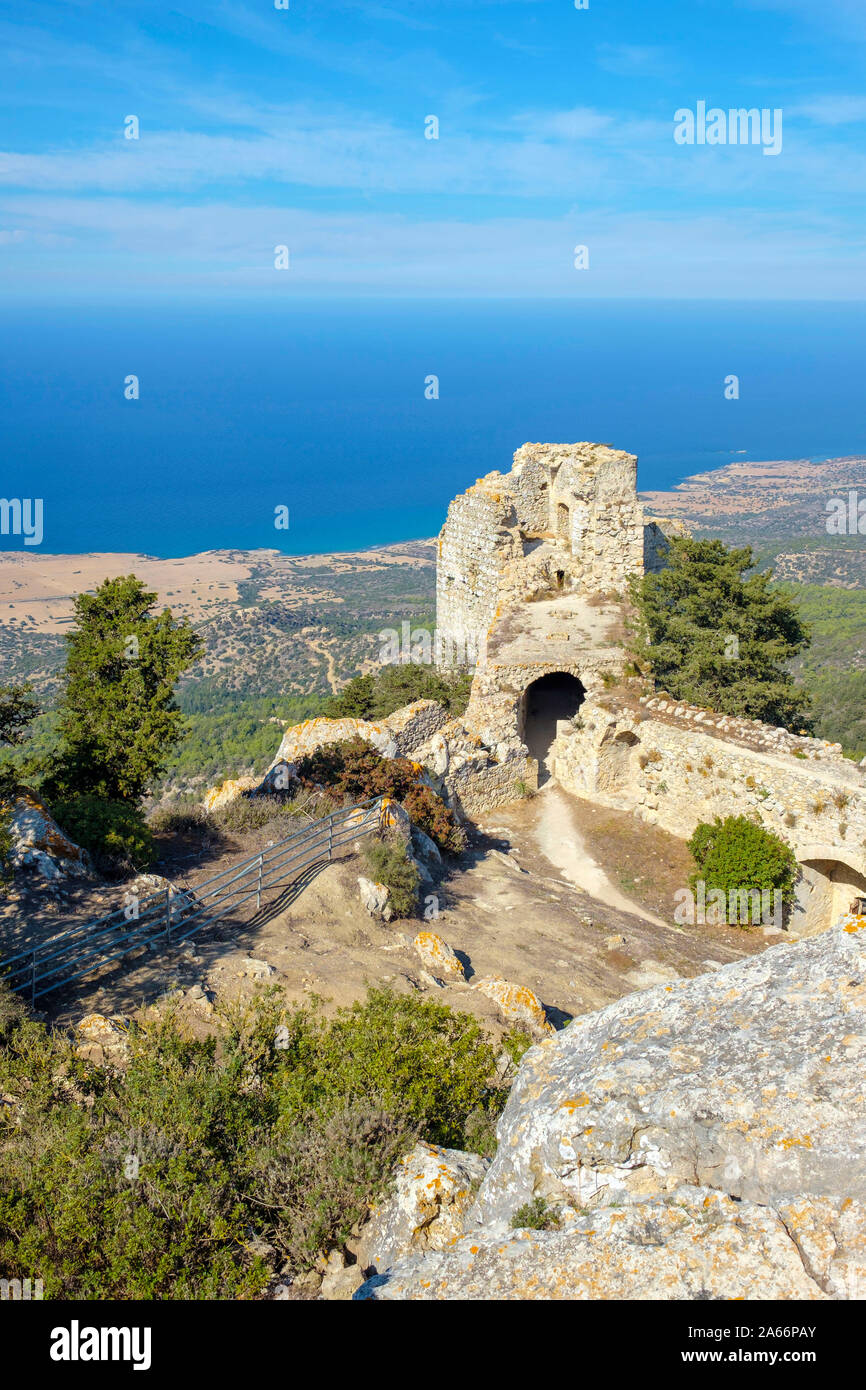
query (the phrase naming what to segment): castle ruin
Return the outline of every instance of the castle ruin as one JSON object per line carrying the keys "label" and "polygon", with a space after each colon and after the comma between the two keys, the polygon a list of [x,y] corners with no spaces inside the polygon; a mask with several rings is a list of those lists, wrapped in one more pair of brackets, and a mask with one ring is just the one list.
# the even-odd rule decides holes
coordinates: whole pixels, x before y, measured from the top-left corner
{"label": "castle ruin", "polygon": [[437,643],[443,665],[466,664],[475,667],[470,701],[463,719],[448,721],[414,754],[439,774],[446,796],[474,815],[555,778],[565,791],[624,810],[685,838],[699,821],[750,812],[791,844],[801,866],[797,905],[790,919],[791,930],[808,935],[831,924],[858,894],[866,896],[866,770],[843,757],[840,746],[640,692],[641,682],[628,677],[623,603],[631,577],[662,568],[667,542],[659,523],[646,519],[636,493],[636,457],[602,444],[526,444],[516,452],[510,473],[490,472],[452,502],[439,539],[437,571]]}

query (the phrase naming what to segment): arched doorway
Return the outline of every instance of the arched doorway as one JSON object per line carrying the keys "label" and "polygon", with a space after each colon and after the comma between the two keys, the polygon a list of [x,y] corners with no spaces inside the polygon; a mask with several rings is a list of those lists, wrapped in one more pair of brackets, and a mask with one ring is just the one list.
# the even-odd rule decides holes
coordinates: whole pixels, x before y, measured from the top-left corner
{"label": "arched doorway", "polygon": [[833,926],[850,908],[855,899],[866,896],[866,877],[833,855],[833,850],[829,846],[816,853],[815,848],[810,846],[800,861],[800,874],[795,889],[796,898],[790,914],[788,926],[793,935],[812,936]]}
{"label": "arched doorway", "polygon": [[551,776],[546,763],[547,755],[556,736],[558,720],[572,719],[577,713],[586,695],[584,685],[575,677],[565,672],[553,672],[541,677],[528,686],[521,700],[520,719],[520,734],[532,757],[537,759],[539,767],[538,785],[543,785]]}

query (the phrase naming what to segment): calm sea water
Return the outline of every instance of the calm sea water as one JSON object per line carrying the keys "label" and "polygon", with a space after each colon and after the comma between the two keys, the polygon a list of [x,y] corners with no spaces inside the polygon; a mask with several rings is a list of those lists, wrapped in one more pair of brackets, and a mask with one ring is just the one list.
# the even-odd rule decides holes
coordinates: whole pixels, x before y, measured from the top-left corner
{"label": "calm sea water", "polygon": [[[290,309],[10,308],[0,316],[0,496],[44,498],[44,552],[135,550],[168,557],[221,547],[274,547],[295,553],[350,548],[431,535],[440,529],[449,499],[492,468],[508,469],[513,451],[527,440],[600,440],[639,454],[639,487],[656,488],[735,458],[821,457],[866,451],[866,416],[862,408],[866,334],[866,305],[515,301],[296,303]],[[724,378],[733,373],[740,378],[740,400],[724,399]],[[123,382],[132,373],[140,379],[140,399],[125,400]],[[275,507],[289,507],[289,531],[274,529]],[[439,399],[425,399],[425,378],[439,378]],[[25,549],[21,537],[0,536],[0,549]]]}

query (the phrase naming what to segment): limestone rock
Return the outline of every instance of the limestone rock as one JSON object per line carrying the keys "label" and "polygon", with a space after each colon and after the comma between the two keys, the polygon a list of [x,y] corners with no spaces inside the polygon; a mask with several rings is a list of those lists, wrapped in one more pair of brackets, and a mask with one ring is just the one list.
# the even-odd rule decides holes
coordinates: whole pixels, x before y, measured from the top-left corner
{"label": "limestone rock", "polygon": [[268,978],[276,973],[276,969],[265,960],[247,957],[240,962],[241,968],[240,972],[243,976],[255,979],[264,979]]}
{"label": "limestone rock", "polygon": [[373,722],[355,718],[340,718],[334,719],[319,717],[306,720],[285,730],[273,764],[282,762],[295,764],[305,757],[328,745],[361,737],[385,757],[397,756],[397,741],[385,722]]}
{"label": "limestone rock", "polygon": [[117,1018],[110,1018],[97,1013],[91,1013],[82,1018],[76,1026],[76,1030],[81,1036],[82,1040],[75,1045],[76,1054],[97,1063],[111,1062],[115,1064],[121,1063],[128,1055],[129,1049],[127,1034],[128,1023]]}
{"label": "limestone rock", "polygon": [[92,875],[92,864],[88,853],[74,842],[57,824],[40,798],[29,789],[22,789],[11,806],[9,821],[12,844],[9,860],[14,869],[35,869],[45,880],[54,881],[70,877],[83,879]]}
{"label": "limestone rock", "polygon": [[442,864],[442,856],[438,847],[431,837],[418,827],[412,825],[412,843],[416,859],[420,859],[424,863],[435,868]]}
{"label": "limestone rock", "polygon": [[259,785],[260,779],[249,776],[245,776],[238,779],[228,779],[217,787],[210,789],[205,795],[203,804],[206,810],[210,812],[218,810],[237,800],[242,796],[255,790]]}
{"label": "limestone rock", "polygon": [[435,976],[465,981],[465,968],[451,947],[438,935],[429,931],[420,931],[414,939],[413,946],[429,970]]}
{"label": "limestone rock", "polygon": [[488,977],[475,982],[472,986],[496,1002],[503,1017],[507,1022],[528,1024],[532,1030],[548,1035],[554,1031],[552,1024],[548,1020],[543,1005],[534,992],[526,987],[517,985],[498,977]]}
{"label": "limestone rock", "polygon": [[802,1195],[866,1197],[866,1102],[859,1079],[866,1048],[866,932],[840,928],[796,946],[779,946],[715,972],[625,997],[598,1013],[576,1019],[567,1029],[526,1054],[499,1127],[499,1152],[481,1205],[485,1219],[503,1216],[538,1193],[539,1172],[544,1174],[546,1187],[584,1201],[602,1187],[621,1197],[636,1186],[664,1191],[689,1181],[766,1204]]}
{"label": "limestone rock", "polygon": [[478,1156],[419,1142],[409,1155],[404,1156],[397,1168],[394,1193],[384,1204],[374,1210],[362,1231],[358,1249],[358,1266],[363,1269],[373,1267],[382,1272],[403,1256],[416,1251],[444,1249],[462,1234],[464,1215],[472,1203],[474,1190],[483,1178],[491,1161]]}
{"label": "limestone rock", "polygon": [[[767,950],[709,973],[626,997],[549,1038],[525,1053],[498,1128],[498,1151],[466,1221],[467,1236],[446,1252],[398,1261],[386,1284],[367,1285],[360,1297],[753,1298],[853,1298],[866,1293],[866,1096],[862,1082],[866,1051],[866,919],[851,916],[821,936]],[[538,1196],[562,1211],[560,1230],[517,1234],[508,1228],[515,1210]]]}
{"label": "limestone rock", "polygon": [[411,841],[412,829],[412,822],[406,810],[399,802],[387,797],[382,800],[380,808],[380,829],[385,832],[389,832],[399,837],[408,845]]}
{"label": "limestone rock", "polygon": [[357,881],[359,885],[361,901],[365,909],[371,916],[380,920],[390,921],[394,915],[393,909],[390,904],[390,891],[387,886],[370,880],[363,876],[359,876]]}
{"label": "limestone rock", "polygon": [[607,1208],[565,1223],[560,1230],[515,1232],[504,1228],[467,1235],[443,1253],[432,1252],[399,1260],[389,1272],[369,1280],[355,1296],[360,1300],[548,1299],[561,1300],[737,1300],[747,1296],[768,1300],[816,1301],[862,1297],[866,1289],[866,1211],[861,1204],[829,1199],[805,1199],[777,1211],[749,1202],[738,1202],[706,1188],[686,1188],[673,1193],[670,1201],[642,1202],[620,1210]]}
{"label": "limestone rock", "polygon": [[321,1284],[320,1295],[325,1301],[350,1301],[364,1281],[362,1270],[358,1265],[348,1265],[340,1252],[332,1251],[328,1258]]}
{"label": "limestone rock", "polygon": [[160,875],[151,873],[142,873],[124,887],[124,901],[127,906],[136,899],[141,903],[148,899],[169,893],[174,921],[179,921],[199,907],[199,900],[191,889],[180,887],[170,880]]}
{"label": "limestone rock", "polygon": [[126,1030],[115,1021],[97,1013],[90,1013],[82,1018],[77,1025],[77,1030],[88,1041],[104,1044],[113,1045],[126,1043]]}

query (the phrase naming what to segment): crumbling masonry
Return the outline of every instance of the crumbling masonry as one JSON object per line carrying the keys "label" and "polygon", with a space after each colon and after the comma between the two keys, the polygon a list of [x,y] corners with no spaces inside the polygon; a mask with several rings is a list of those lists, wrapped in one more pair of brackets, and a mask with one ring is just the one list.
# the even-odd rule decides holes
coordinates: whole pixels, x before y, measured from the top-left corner
{"label": "crumbling masonry", "polygon": [[791,929],[807,935],[828,925],[866,885],[866,770],[843,758],[839,746],[659,698],[642,697],[627,677],[622,601],[631,577],[662,567],[667,543],[662,527],[646,519],[636,493],[636,457],[603,444],[526,444],[516,452],[510,473],[491,472],[451,503],[438,543],[437,624],[442,663],[475,665],[471,699],[464,718],[446,723],[413,753],[439,777],[446,795],[469,813],[481,813],[554,775],[561,786],[582,797],[627,810],[680,836],[688,836],[699,821],[749,809],[792,845],[803,869]]}

